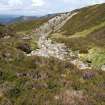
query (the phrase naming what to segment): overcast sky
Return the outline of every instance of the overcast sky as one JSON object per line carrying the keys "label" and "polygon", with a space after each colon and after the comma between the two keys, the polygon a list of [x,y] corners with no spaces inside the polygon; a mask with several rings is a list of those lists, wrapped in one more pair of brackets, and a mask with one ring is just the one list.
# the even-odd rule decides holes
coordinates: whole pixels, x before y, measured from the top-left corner
{"label": "overcast sky", "polygon": [[0,0],[0,14],[6,14],[21,15],[42,15],[50,13],[62,12],[66,11],[70,11],[77,8],[83,7],[89,5],[97,4],[105,2],[105,0]]}

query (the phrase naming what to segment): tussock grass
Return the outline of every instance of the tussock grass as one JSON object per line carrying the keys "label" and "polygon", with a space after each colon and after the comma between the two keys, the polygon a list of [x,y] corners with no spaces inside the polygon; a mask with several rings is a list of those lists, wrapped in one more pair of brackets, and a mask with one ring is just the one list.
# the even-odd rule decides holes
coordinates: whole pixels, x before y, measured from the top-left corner
{"label": "tussock grass", "polygon": [[61,30],[65,32],[65,34],[70,35],[72,35],[76,33],[76,32],[80,32],[86,30],[102,23],[105,21],[105,4],[100,4],[102,5],[97,5],[93,6],[80,9],[78,14],[74,16],[63,26]]}

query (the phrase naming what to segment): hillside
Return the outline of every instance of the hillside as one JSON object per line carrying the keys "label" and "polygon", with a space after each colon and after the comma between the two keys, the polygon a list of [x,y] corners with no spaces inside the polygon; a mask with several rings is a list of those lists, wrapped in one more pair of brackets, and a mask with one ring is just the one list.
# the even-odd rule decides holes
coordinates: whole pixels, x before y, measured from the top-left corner
{"label": "hillside", "polygon": [[77,32],[81,32],[88,29],[92,29],[91,28],[96,26],[97,24],[97,26],[104,22],[105,20],[105,4],[100,4],[102,5],[97,5],[83,8],[78,10],[77,12],[79,13],[76,15],[71,19],[66,23],[68,24],[66,24],[62,27],[62,31],[65,31],[65,34],[70,35],[72,35],[76,33]]}
{"label": "hillside", "polygon": [[[105,4],[99,4],[101,5],[96,5],[83,8],[76,10],[77,14],[67,21],[67,23],[57,32],[50,35],[54,41],[55,41],[59,42],[64,43],[70,48],[75,51],[78,50],[80,51],[80,54],[84,54],[84,58],[88,59],[86,57],[91,49],[96,49],[97,54],[100,52],[97,52],[99,48],[103,53],[102,56],[105,55],[105,51],[103,51],[105,48],[105,30],[104,32],[105,26]],[[102,59],[100,60],[104,61],[103,63],[100,61],[99,60],[98,65],[96,64],[98,66],[104,64],[105,62],[105,59],[103,58],[104,57],[100,58],[101,56],[99,53],[100,56],[97,56],[98,58],[94,58],[91,60],[96,59]],[[74,12],[76,11],[71,11]]]}
{"label": "hillside", "polygon": [[29,21],[19,22],[9,25],[0,25],[0,105],[105,105],[105,21],[105,13],[104,15],[105,8],[105,4],[99,4],[101,5],[96,5],[83,8],[75,10],[71,12],[62,13],[54,15],[47,15],[38,19],[33,20]]}
{"label": "hillside", "polygon": [[84,36],[84,37],[89,35],[86,34],[90,34],[95,31],[104,27],[105,25],[104,26],[105,18],[105,4],[100,4],[102,5],[98,5],[87,7],[77,10],[78,14],[77,14],[74,16],[69,20],[68,21],[61,29],[62,30],[60,30],[62,34],[66,37],[68,37],[72,36],[71,38],[75,36],[75,37],[78,36],[76,37]]}
{"label": "hillside", "polygon": [[5,25],[12,24],[18,22],[22,22],[27,21],[34,20],[40,17],[34,16],[22,16],[18,15],[20,16],[16,15],[0,15],[0,23]]}
{"label": "hillside", "polygon": [[8,24],[15,20],[17,17],[18,19],[18,16],[12,15],[0,15],[0,23],[3,24]]}
{"label": "hillside", "polygon": [[[54,14],[55,15],[50,15],[41,17],[34,19],[31,18],[29,21],[29,19],[24,21],[18,21],[14,23],[9,25],[9,26],[14,28],[15,31],[24,31],[28,30],[29,31],[38,27],[42,24],[46,22],[50,19],[56,15]],[[20,20],[21,20],[21,19],[20,18]],[[23,20],[23,19],[22,18],[22,20]]]}

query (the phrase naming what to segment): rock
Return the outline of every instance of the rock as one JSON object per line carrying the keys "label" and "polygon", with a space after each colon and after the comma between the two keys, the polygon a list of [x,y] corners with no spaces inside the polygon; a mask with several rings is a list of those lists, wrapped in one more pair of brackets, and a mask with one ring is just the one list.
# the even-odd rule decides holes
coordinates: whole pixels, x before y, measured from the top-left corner
{"label": "rock", "polygon": [[8,52],[3,52],[2,54],[2,58],[5,59],[5,60],[10,62],[13,61],[13,56],[11,52],[7,51]]}
{"label": "rock", "polygon": [[9,52],[5,52],[1,55],[5,58],[7,58],[11,57],[11,54]]}
{"label": "rock", "polygon": [[4,36],[4,39],[9,39],[10,38],[9,34],[8,36]]}
{"label": "rock", "polygon": [[16,73],[16,76],[19,77],[27,77],[27,73]]}
{"label": "rock", "polygon": [[22,37],[22,40],[31,40],[33,38],[29,37],[31,35],[27,36],[29,35]]}
{"label": "rock", "polygon": [[82,70],[86,69],[90,69],[92,68],[87,65],[89,64],[86,64],[82,62],[80,64],[79,63],[77,67]]}
{"label": "rock", "polygon": [[76,68],[83,70],[88,69],[92,69],[87,63],[83,63],[85,62],[78,60],[80,59],[76,59],[71,61],[70,62],[74,65],[78,67]]}
{"label": "rock", "polygon": [[[57,58],[61,60],[64,60],[67,54],[67,47],[63,44],[56,43],[52,43],[52,40],[48,38],[47,38],[49,34],[53,31],[56,31],[60,29],[70,18],[76,14],[78,13],[72,13],[74,14],[70,13],[65,13],[67,14],[60,14],[60,15],[55,17],[51,19],[46,23],[41,26],[37,29],[36,30],[36,31],[38,35],[39,37],[40,35],[38,43],[39,49],[36,50],[31,52],[30,54],[27,54],[27,56],[31,56],[34,55],[48,57],[53,57]],[[20,48],[24,50],[24,45],[23,48]]]}
{"label": "rock", "polygon": [[101,70],[104,71],[105,71],[105,65],[102,65]]}
{"label": "rock", "polygon": [[18,45],[17,48],[27,53],[28,54],[29,52],[30,54],[32,50],[31,49],[29,45],[25,43]]}
{"label": "rock", "polygon": [[54,96],[55,101],[56,100],[59,100],[60,97],[56,95],[57,96]]}

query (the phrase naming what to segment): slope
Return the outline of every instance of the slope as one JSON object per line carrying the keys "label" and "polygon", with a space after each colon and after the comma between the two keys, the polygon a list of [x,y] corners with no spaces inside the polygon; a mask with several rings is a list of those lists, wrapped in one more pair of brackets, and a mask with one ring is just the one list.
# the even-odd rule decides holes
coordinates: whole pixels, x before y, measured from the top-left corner
{"label": "slope", "polygon": [[[97,4],[99,5],[95,5],[83,8],[77,10],[75,10],[79,12],[78,13],[66,22],[66,23],[59,31],[54,33],[51,35],[50,36],[53,40],[61,43],[65,43],[67,47],[75,51],[78,51],[79,49],[79,54],[83,54],[86,61],[88,61],[87,56],[91,56],[92,58],[90,62],[96,66],[97,67],[99,67],[105,64],[105,57],[104,59],[103,55],[105,56],[105,24],[105,4]],[[92,57],[90,52],[88,52],[92,49],[95,49],[96,53],[97,51],[98,56],[96,56]],[[100,49],[100,52],[98,52],[98,49]],[[102,50],[102,56],[100,53]],[[98,63],[95,62],[99,61],[98,62]],[[103,63],[101,62],[102,60],[103,62]],[[73,10],[72,12],[74,12]]]}

